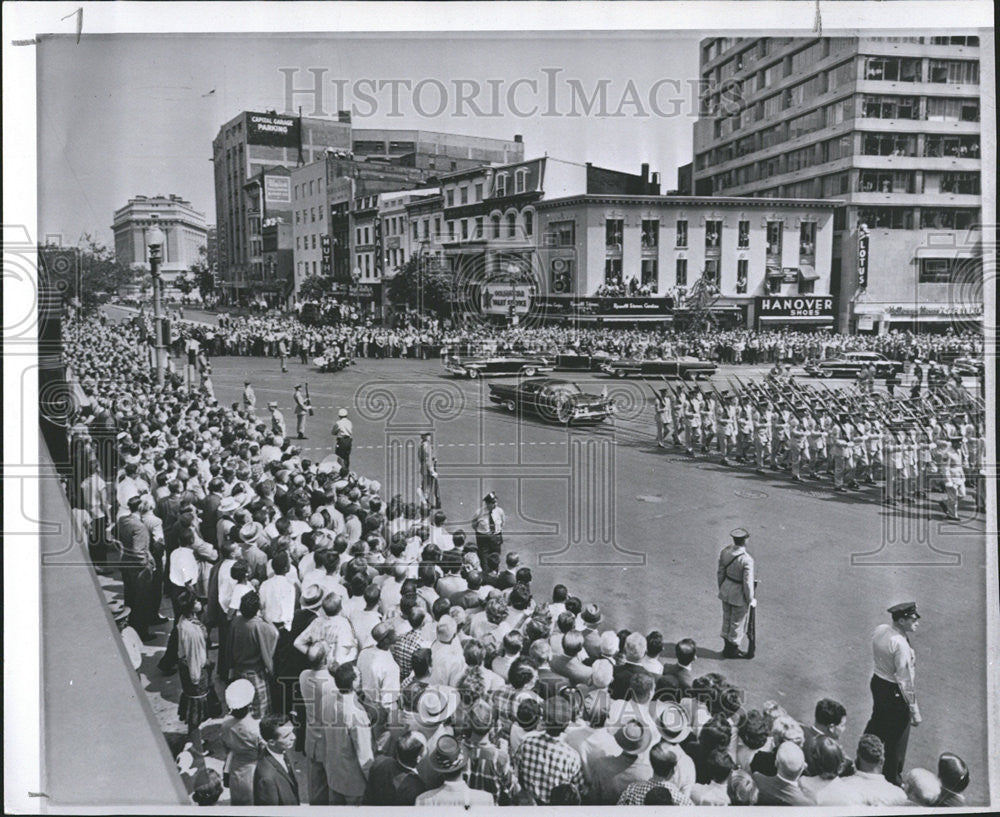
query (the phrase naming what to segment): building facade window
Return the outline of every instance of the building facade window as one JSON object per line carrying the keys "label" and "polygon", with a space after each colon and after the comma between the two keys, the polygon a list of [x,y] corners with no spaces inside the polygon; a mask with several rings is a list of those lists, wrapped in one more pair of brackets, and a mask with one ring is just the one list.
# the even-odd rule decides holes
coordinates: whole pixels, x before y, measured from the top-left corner
{"label": "building facade window", "polygon": [[858,192],[899,193],[914,193],[914,185],[915,175],[913,171],[907,171],[861,170],[858,176]]}
{"label": "building facade window", "polygon": [[678,220],[676,224],[676,247],[680,248],[684,248],[688,247],[688,222],[685,220]]}
{"label": "building facade window", "polygon": [[865,61],[865,71],[864,76],[865,80],[888,81],[921,82],[921,60],[917,58],[887,57],[868,57]]}
{"label": "building facade window", "polygon": [[935,83],[960,84],[979,84],[979,66],[978,61],[960,60],[939,60],[933,59],[929,61],[928,82]]}
{"label": "building facade window", "polygon": [[507,194],[507,173],[498,173],[495,178],[495,193],[496,197],[505,197]]}
{"label": "building facade window", "polygon": [[622,280],[622,260],[619,258],[607,258],[605,261],[605,284],[612,285],[617,284],[621,284]]}
{"label": "building facade window", "polygon": [[641,228],[642,232],[641,242],[643,248],[655,248],[659,246],[659,220],[643,220]]}
{"label": "building facade window", "polygon": [[481,215],[475,218],[475,226],[474,239],[481,240],[485,237],[484,232],[484,219]]}
{"label": "building facade window", "polygon": [[641,286],[645,287],[650,294],[656,294],[658,290],[658,260],[654,258],[647,258],[641,260]]}
{"label": "building facade window", "polygon": [[459,188],[460,196],[460,204],[464,205],[468,203],[468,186],[463,186]]}
{"label": "building facade window", "polygon": [[460,219],[460,235],[463,240],[468,240],[468,223],[467,219]]}
{"label": "building facade window", "polygon": [[747,259],[737,259],[736,294],[746,294],[748,287],[748,275],[749,263]]}
{"label": "building facade window", "polygon": [[557,221],[548,223],[548,230],[549,240],[553,246],[562,247],[570,247],[575,246],[575,221],[569,220],[564,221]]}
{"label": "building facade window", "polygon": [[980,110],[979,99],[964,99],[928,97],[926,103],[926,109],[925,120],[930,121],[955,121],[978,122],[980,118]]}
{"label": "building facade window", "polygon": [[924,157],[947,157],[970,158],[978,159],[980,155],[980,146],[979,137],[972,135],[964,136],[929,134],[925,136],[924,147]]}
{"label": "building facade window", "polygon": [[749,248],[750,244],[750,224],[749,220],[740,220],[738,226],[738,248],[743,249]]}
{"label": "building facade window", "polygon": [[800,264],[815,265],[815,260],[817,223],[813,222],[805,221],[800,224],[799,253],[799,258]]}
{"label": "building facade window", "polygon": [[687,259],[679,258],[675,262],[675,277],[677,286],[687,286]]}
{"label": "building facade window", "polygon": [[961,230],[968,229],[976,225],[978,221],[978,211],[971,209],[949,208],[921,208],[921,228],[928,229],[954,229]]}
{"label": "building facade window", "polygon": [[981,195],[980,175],[978,172],[946,172],[941,175],[939,189],[943,193]]}
{"label": "building facade window", "polygon": [[865,224],[870,228],[889,229],[913,229],[914,218],[912,209],[899,207],[874,207],[872,208],[862,208],[858,210],[858,222]]}
{"label": "building facade window", "polygon": [[476,183],[474,186],[474,198],[475,202],[479,202],[483,201],[483,183]]}
{"label": "building facade window", "polygon": [[862,138],[862,155],[889,156],[916,156],[916,138],[915,134],[873,133],[865,133]]}
{"label": "building facade window", "polygon": [[499,239],[501,236],[501,217],[498,215],[493,215],[491,219],[492,231],[492,239]]}
{"label": "building facade window", "polygon": [[454,189],[448,189],[445,193],[446,207],[454,207]]}
{"label": "building facade window", "polygon": [[722,227],[722,221],[708,220],[705,224],[705,248],[707,252],[712,252],[717,254],[721,249]]}
{"label": "building facade window", "polygon": [[919,97],[872,95],[864,95],[862,103],[862,117],[867,118],[890,119],[919,119]]}
{"label": "building facade window", "polygon": [[624,223],[624,219],[606,219],[606,233],[605,244],[606,248],[621,250],[623,242]]}
{"label": "building facade window", "polygon": [[782,250],[783,222],[777,221],[769,221],[766,226],[767,244],[767,256],[780,258]]}
{"label": "building facade window", "polygon": [[520,168],[515,173],[515,193],[521,193],[526,192],[528,171],[527,168]]}
{"label": "building facade window", "polygon": [[855,81],[855,64],[853,60],[843,63],[831,69],[827,73],[827,89],[831,91]]}
{"label": "building facade window", "polygon": [[509,213],[506,218],[507,222],[507,236],[509,239],[513,239],[517,237],[517,213]]}
{"label": "building facade window", "polygon": [[524,227],[524,232],[526,237],[531,237],[533,234],[533,212],[529,210],[522,213],[522,219]]}

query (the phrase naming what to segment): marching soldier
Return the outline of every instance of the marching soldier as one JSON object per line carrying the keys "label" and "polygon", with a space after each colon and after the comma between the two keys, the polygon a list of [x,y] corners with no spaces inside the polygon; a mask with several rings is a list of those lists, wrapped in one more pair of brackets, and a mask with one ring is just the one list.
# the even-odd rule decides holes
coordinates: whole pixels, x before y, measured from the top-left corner
{"label": "marching soldier", "polygon": [[736,444],[738,419],[737,411],[733,401],[732,395],[727,392],[722,392],[723,399],[718,406],[716,412],[717,418],[716,423],[718,446],[721,457],[721,464],[728,466],[732,464],[728,456]]}
{"label": "marching soldier", "polygon": [[698,442],[700,423],[700,408],[698,402],[691,395],[685,404],[684,415],[684,444],[686,453],[690,456],[694,456],[694,449]]}
{"label": "marching soldier", "polygon": [[750,400],[744,397],[739,401],[738,418],[737,460],[742,463],[749,459],[753,450],[754,440],[754,411]]}
{"label": "marching soldier", "polygon": [[886,747],[882,773],[889,782],[899,786],[911,726],[918,726],[922,720],[915,692],[915,654],[908,636],[916,631],[920,617],[913,601],[892,606],[888,610],[892,617],[892,624],[879,624],[872,636],[874,671],[870,684],[873,701],[872,715],[863,732],[878,736]]}
{"label": "marching soldier", "polygon": [[809,454],[811,466],[810,477],[818,480],[820,476],[818,472],[821,467],[825,467],[827,458],[826,445],[826,438],[827,430],[823,427],[826,414],[822,408],[817,411],[818,417],[806,417],[806,423],[809,445]]}
{"label": "marching soldier", "polygon": [[340,408],[338,411],[338,418],[333,427],[332,432],[335,437],[335,454],[341,460],[343,467],[349,469],[351,452],[353,441],[353,424],[348,418],[348,412],[346,408]]}
{"label": "marching soldier", "polygon": [[936,469],[933,457],[935,446],[931,435],[924,427],[918,430],[918,444],[917,461],[916,482],[914,495],[918,498],[926,498],[931,474]]}
{"label": "marching soldier", "polygon": [[271,428],[273,434],[284,438],[287,432],[285,420],[281,411],[279,410],[277,402],[271,401],[267,406],[270,412]]}
{"label": "marching soldier", "polygon": [[715,410],[717,403],[713,395],[709,394],[701,406],[700,427],[701,449],[702,453],[708,453],[712,442],[715,436]]}
{"label": "marching soldier", "polygon": [[684,405],[685,397],[682,391],[672,402],[670,408],[671,412],[672,440],[675,446],[680,444],[680,435],[682,428],[684,413]]}
{"label": "marching soldier", "polygon": [[958,510],[959,499],[966,497],[964,461],[961,449],[963,441],[963,437],[955,435],[950,438],[951,447],[945,455],[945,490],[948,497],[941,503],[947,517],[955,522],[959,519]]}
{"label": "marching soldier", "polygon": [[765,474],[764,468],[770,446],[771,424],[771,412],[770,405],[764,400],[758,406],[753,418],[754,436],[754,449],[757,474]]}
{"label": "marching soldier", "polygon": [[721,550],[717,570],[718,598],[722,601],[723,621],[721,633],[724,643],[723,658],[747,658],[747,654],[739,649],[745,633],[750,609],[756,606],[754,591],[754,560],[746,550],[745,544],[750,535],[744,528],[738,528],[729,533],[734,542]]}
{"label": "marching soldier", "polygon": [[799,482],[803,481],[801,472],[803,464],[808,466],[809,458],[809,451],[808,447],[809,433],[802,420],[802,412],[796,412],[790,423],[789,430],[790,438],[789,442],[790,464],[793,480]]}
{"label": "marching soldier", "polygon": [[306,420],[311,412],[311,402],[303,392],[301,383],[294,386],[293,397],[295,405],[294,412],[296,417],[297,439],[306,439],[305,431],[306,427]]}
{"label": "marching soldier", "polygon": [[853,465],[851,453],[852,447],[848,422],[849,417],[845,413],[837,417],[837,422],[830,428],[833,439],[832,449],[834,470],[834,491],[842,492],[846,491],[845,483]]}
{"label": "marching soldier", "polygon": [[863,480],[867,484],[874,484],[869,469],[870,464],[868,448],[869,435],[866,420],[859,418],[854,425],[851,440],[854,453],[854,480],[856,484]]}
{"label": "marching soldier", "polygon": [[895,505],[901,489],[904,476],[904,447],[901,442],[896,431],[891,426],[885,429],[883,447],[885,459],[885,478],[884,489],[885,503],[889,505]]}

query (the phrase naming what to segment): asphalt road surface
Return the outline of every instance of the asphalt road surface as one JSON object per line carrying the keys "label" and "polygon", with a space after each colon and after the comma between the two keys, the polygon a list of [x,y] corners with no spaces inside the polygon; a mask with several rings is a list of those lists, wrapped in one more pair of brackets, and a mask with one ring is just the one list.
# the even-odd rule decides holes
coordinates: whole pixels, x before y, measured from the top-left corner
{"label": "asphalt road surface", "polygon": [[[448,527],[466,527],[487,490],[495,490],[507,515],[505,549],[516,549],[535,574],[535,593],[546,594],[559,581],[584,600],[601,604],[605,628],[662,631],[668,656],[678,638],[692,637],[700,644],[696,672],[718,671],[746,692],[748,709],[773,699],[806,723],[818,698],[831,696],[846,705],[849,721],[842,743],[850,754],[870,715],[871,630],[888,619],[887,606],[915,599],[923,617],[913,642],[917,652],[917,690],[924,722],[911,733],[906,765],[934,769],[940,751],[955,751],[970,765],[969,805],[986,803],[987,704],[986,700],[985,537],[982,519],[947,522],[934,502],[917,510],[889,510],[868,497],[832,493],[830,482],[795,484],[784,474],[758,475],[749,470],[719,466],[717,457],[689,459],[678,449],[656,449],[649,387],[640,381],[558,374],[594,392],[607,387],[623,407],[619,419],[595,429],[549,426],[532,416],[520,418],[487,401],[488,381],[455,379],[445,372],[439,360],[362,360],[340,373],[326,374],[292,360],[285,375],[276,359],[218,357],[213,360],[213,382],[220,401],[238,401],[245,378],[253,381],[261,417],[269,400],[277,400],[293,435],[292,386],[308,381],[315,409],[302,452],[317,461],[334,452],[330,430],[339,407],[347,407],[356,430],[351,468],[383,483],[383,495],[414,492],[417,482],[416,449],[420,431],[433,429]],[[716,596],[715,571],[718,553],[734,527],[747,527],[758,573],[758,652],[754,661],[721,660],[721,608]],[[722,389],[731,375],[762,377],[768,366],[723,368],[713,381]]]}
{"label": "asphalt road surface", "polygon": [[[776,699],[792,714],[808,723],[816,700],[827,695],[846,704],[849,720],[843,746],[853,748],[870,714],[870,630],[888,619],[888,605],[916,599],[923,617],[916,637],[918,693],[925,722],[912,732],[906,766],[934,768],[940,751],[956,751],[972,768],[969,804],[985,801],[986,754],[985,539],[981,520],[947,523],[936,506],[908,512],[888,509],[869,499],[831,493],[829,483],[794,484],[783,473],[765,476],[654,447],[650,390],[640,380],[619,381],[600,376],[577,380],[588,392],[608,388],[623,405],[621,418],[596,429],[552,427],[533,417],[519,418],[488,402],[488,382],[451,378],[437,360],[363,360],[342,372],[327,375],[293,360],[283,375],[277,360],[221,357],[213,361],[216,395],[227,403],[239,399],[244,379],[252,380],[260,406],[277,399],[293,434],[292,386],[308,381],[315,409],[302,453],[318,461],[333,451],[330,430],[339,407],[347,407],[356,428],[351,469],[382,481],[384,496],[415,489],[418,432],[433,429],[448,525],[466,527],[487,490],[495,490],[507,515],[505,549],[516,549],[534,572],[536,592],[546,593],[559,581],[573,594],[602,605],[605,627],[663,631],[670,655],[674,641],[689,636],[699,642],[699,671],[718,671],[747,691],[748,706]],[[747,527],[759,575],[758,652],[754,661],[721,661],[720,611],[715,582],[716,557],[733,527]],[[725,368],[715,379],[725,384]]]}

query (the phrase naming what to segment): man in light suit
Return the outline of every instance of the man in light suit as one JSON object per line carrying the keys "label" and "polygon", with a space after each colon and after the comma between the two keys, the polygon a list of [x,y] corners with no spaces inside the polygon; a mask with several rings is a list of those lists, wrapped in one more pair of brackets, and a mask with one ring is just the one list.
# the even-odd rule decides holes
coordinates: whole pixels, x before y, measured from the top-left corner
{"label": "man in light suit", "polygon": [[775,763],[777,768],[777,775],[773,777],[764,775],[759,772],[754,772],[753,777],[758,789],[758,805],[783,805],[800,806],[815,805],[815,801],[802,789],[799,780],[805,768],[805,759],[800,747],[791,741],[786,741],[777,748]]}
{"label": "man in light suit", "polygon": [[324,762],[328,788],[328,801],[330,805],[361,805],[366,788],[368,773],[374,759],[371,719],[357,697],[360,675],[353,663],[343,663],[334,671],[334,679],[338,693],[327,697],[323,705],[323,713],[325,758]]}
{"label": "man in light suit", "polygon": [[725,643],[723,658],[744,658],[748,656],[738,648],[746,632],[750,608],[756,606],[756,600],[754,596],[754,561],[744,547],[749,534],[744,528],[739,528],[731,532],[733,543],[725,547],[720,554],[717,571],[718,597],[722,602],[723,612],[723,622],[721,635]]}
{"label": "man in light suit", "polygon": [[260,723],[260,733],[266,745],[260,754],[253,780],[253,805],[290,806],[299,806],[298,785],[289,754],[295,743],[294,729],[286,714],[267,715]]}

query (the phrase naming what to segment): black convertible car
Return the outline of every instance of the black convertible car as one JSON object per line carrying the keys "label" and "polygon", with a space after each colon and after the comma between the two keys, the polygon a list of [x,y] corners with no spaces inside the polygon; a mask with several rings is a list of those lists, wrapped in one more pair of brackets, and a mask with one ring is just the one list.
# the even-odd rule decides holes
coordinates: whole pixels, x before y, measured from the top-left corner
{"label": "black convertible car", "polygon": [[584,393],[577,384],[568,381],[550,378],[534,378],[515,384],[491,384],[489,397],[492,402],[503,406],[510,412],[535,413],[547,422],[566,425],[573,424],[597,424],[615,412],[614,404],[609,398],[599,395]]}
{"label": "black convertible car", "polygon": [[555,360],[555,370],[560,371],[572,371],[595,372],[601,371],[613,359],[607,352],[591,352],[593,353],[570,351],[564,351],[557,354]]}
{"label": "black convertible car", "polygon": [[545,357],[532,355],[524,356],[493,356],[462,358],[448,354],[443,359],[444,367],[453,375],[471,378],[494,376],[524,375],[532,377],[539,373],[552,370],[552,363]]}
{"label": "black convertible car", "polygon": [[710,376],[716,372],[717,366],[714,362],[702,360],[692,357],[680,357],[669,359],[661,359],[657,358],[645,359],[629,358],[612,360],[602,368],[607,374],[620,378],[625,378],[631,375],[680,378],[687,380]]}

